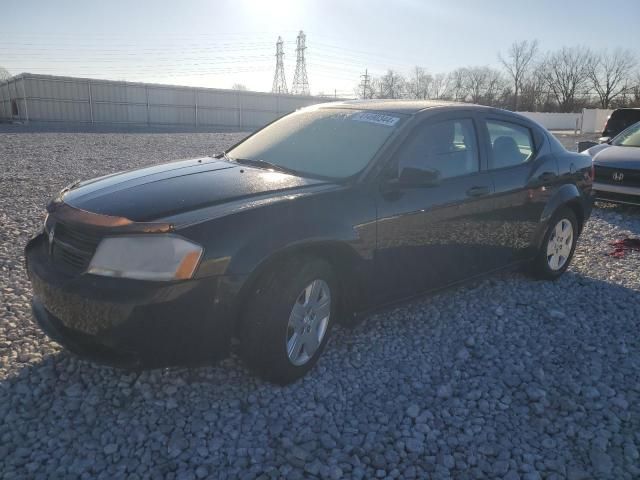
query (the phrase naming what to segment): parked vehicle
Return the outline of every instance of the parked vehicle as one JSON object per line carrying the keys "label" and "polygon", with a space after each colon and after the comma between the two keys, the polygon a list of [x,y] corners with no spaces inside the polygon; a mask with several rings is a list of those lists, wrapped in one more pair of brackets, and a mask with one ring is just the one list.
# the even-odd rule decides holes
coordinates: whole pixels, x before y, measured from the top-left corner
{"label": "parked vehicle", "polygon": [[599,140],[600,143],[607,143],[628,127],[640,121],[640,108],[621,108],[613,111],[608,118],[601,136]]}
{"label": "parked vehicle", "polygon": [[615,203],[640,205],[640,121],[625,130],[608,143],[594,146],[583,152],[593,158],[595,174],[595,180],[593,187],[597,199]]}
{"label": "parked vehicle", "polygon": [[239,339],[240,354],[254,370],[273,382],[288,383],[302,376],[316,363],[338,318],[348,323],[368,310],[505,268],[526,265],[540,278],[556,279],[568,268],[580,233],[591,212],[592,159],[566,150],[546,129],[518,114],[482,106],[408,101],[353,101],[309,107],[281,118],[216,157],[169,163],[72,184],[50,202],[43,230],[26,246],[27,270],[33,286],[33,312],[41,327],[52,337],[76,353],[110,363],[149,366],[210,361],[227,355],[232,337]]}

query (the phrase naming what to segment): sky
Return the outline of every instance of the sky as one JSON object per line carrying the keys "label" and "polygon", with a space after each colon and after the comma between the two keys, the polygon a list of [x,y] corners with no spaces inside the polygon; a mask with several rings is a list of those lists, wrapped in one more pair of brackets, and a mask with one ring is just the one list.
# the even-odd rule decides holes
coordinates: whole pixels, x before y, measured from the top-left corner
{"label": "sky", "polygon": [[289,89],[293,81],[296,59],[295,45],[298,32],[303,29],[307,38],[306,62],[311,93],[352,95],[363,73],[378,75],[390,68],[407,75],[416,64],[433,73],[449,71],[462,66],[499,66],[497,55],[515,41],[537,39],[543,51],[569,46],[582,45],[598,50],[622,47],[640,53],[640,0],[618,0],[613,11],[603,9],[604,2],[589,0],[423,0],[172,0],[140,1],[2,0],[2,28],[0,32],[0,65],[14,74],[25,72],[220,88],[229,88],[238,83],[257,91],[271,91],[275,66],[275,44],[279,35],[284,39],[285,72]]}

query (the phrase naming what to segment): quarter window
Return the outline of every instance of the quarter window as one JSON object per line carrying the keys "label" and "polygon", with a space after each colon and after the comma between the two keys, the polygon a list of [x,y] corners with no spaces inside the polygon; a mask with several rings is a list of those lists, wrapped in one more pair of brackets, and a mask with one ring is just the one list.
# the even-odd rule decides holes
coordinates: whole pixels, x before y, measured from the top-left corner
{"label": "quarter window", "polygon": [[486,122],[491,144],[490,159],[490,169],[497,169],[517,165],[527,161],[534,155],[534,144],[531,132],[528,128],[511,123],[491,120]]}
{"label": "quarter window", "polygon": [[437,171],[443,179],[479,172],[479,161],[477,143],[473,122],[469,119],[457,119],[439,122],[419,127],[409,140],[399,155],[398,166],[398,173],[404,168],[414,168]]}

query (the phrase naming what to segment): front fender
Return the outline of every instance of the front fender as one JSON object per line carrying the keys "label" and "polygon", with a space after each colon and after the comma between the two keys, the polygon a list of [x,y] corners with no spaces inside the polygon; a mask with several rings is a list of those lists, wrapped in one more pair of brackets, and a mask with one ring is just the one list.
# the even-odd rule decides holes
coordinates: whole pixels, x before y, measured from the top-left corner
{"label": "front fender", "polygon": [[361,279],[360,283],[365,284],[370,275],[366,275],[367,268],[371,268],[376,244],[376,212],[374,199],[366,190],[353,187],[347,187],[248,209],[206,222],[188,227],[180,231],[182,235],[205,246],[205,253],[197,274],[198,277],[226,276],[251,279],[272,260],[304,250],[322,253],[321,257],[328,258],[340,268],[346,263],[347,267],[339,272],[342,277],[345,270]]}

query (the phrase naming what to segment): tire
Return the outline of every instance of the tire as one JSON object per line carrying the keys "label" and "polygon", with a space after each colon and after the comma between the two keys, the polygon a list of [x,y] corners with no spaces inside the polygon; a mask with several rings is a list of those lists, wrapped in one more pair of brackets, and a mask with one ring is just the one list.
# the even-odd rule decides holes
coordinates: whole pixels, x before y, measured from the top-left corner
{"label": "tire", "polygon": [[[579,233],[578,223],[574,213],[569,207],[561,207],[554,214],[550,220],[538,253],[532,264],[532,270],[535,277],[548,280],[554,280],[560,277],[568,268],[574,254]],[[557,242],[558,237],[563,241]],[[562,232],[559,237],[558,232]]]}
{"label": "tire", "polygon": [[329,338],[339,299],[338,285],[331,266],[321,259],[307,256],[300,256],[278,264],[258,280],[256,287],[252,289],[251,297],[242,319],[240,335],[240,353],[245,363],[263,379],[283,385],[293,382],[305,375],[317,362]]}

